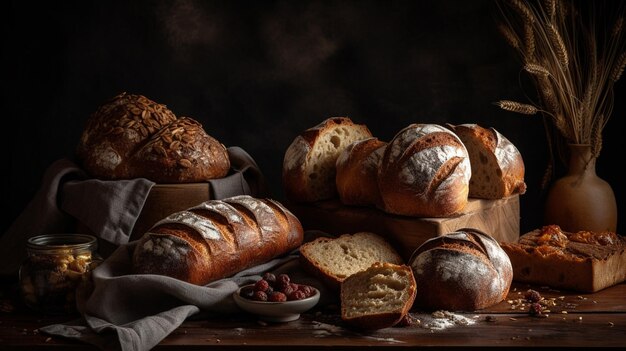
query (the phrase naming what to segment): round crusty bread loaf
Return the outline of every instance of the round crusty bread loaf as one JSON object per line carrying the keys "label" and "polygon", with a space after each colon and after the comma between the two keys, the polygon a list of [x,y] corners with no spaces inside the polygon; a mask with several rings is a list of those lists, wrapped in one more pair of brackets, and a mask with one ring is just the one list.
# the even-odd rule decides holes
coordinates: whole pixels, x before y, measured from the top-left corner
{"label": "round crusty bread loaf", "polygon": [[453,132],[442,126],[435,124],[411,124],[398,132],[386,147],[379,169],[378,178],[378,183],[382,201],[382,210],[389,213],[402,215],[422,217],[448,217],[461,211],[468,202],[469,181],[471,176],[471,169],[470,160],[466,149],[462,142]]}
{"label": "round crusty bread loaf", "polygon": [[340,153],[352,142],[373,136],[365,125],[355,123],[347,117],[332,117],[325,120],[316,126],[308,129],[296,137],[286,150],[283,163],[282,178],[285,194],[288,200],[295,202],[311,202],[333,198],[337,196],[337,191],[335,182],[336,172],[336,160]]}
{"label": "round crusty bread loaf", "polygon": [[319,237],[300,246],[300,260],[303,268],[311,274],[317,277],[332,289],[339,290],[341,282],[351,275],[355,273],[366,269],[376,262],[386,262],[396,264],[401,264],[405,262],[392,245],[381,236],[370,232],[360,232],[352,234],[344,234],[335,238]]}
{"label": "round crusty bread loaf", "polygon": [[337,159],[336,166],[336,185],[340,200],[343,204],[352,205],[380,205],[380,194],[377,179],[379,165],[387,143],[373,137],[354,142],[347,147],[342,151]]}
{"label": "round crusty bread loaf", "polygon": [[225,176],[230,168],[230,160],[225,146],[206,133],[199,122],[187,117],[178,118],[164,105],[159,104],[143,96],[122,93],[100,107],[90,117],[81,136],[76,152],[79,161],[86,172],[92,177],[104,180],[146,178],[157,183],[185,183],[200,182]]}
{"label": "round crusty bread loaf", "polygon": [[364,270],[356,273],[345,279],[341,285],[340,295],[341,305],[341,317],[343,321],[357,328],[367,330],[375,330],[390,327],[401,321],[411,308],[416,296],[416,282],[409,266],[378,262]]}
{"label": "round crusty bread loaf", "polygon": [[476,124],[449,125],[450,129],[455,132],[465,145],[470,157],[472,172],[469,187],[469,197],[491,199],[498,199],[516,194],[523,194],[526,190],[526,185],[524,181],[525,169],[524,162],[520,152],[506,137],[493,128],[485,128]]}
{"label": "round crusty bread loaf", "polygon": [[464,228],[452,233],[430,239],[425,242],[416,249],[409,261],[418,285],[415,307],[426,310],[472,311],[485,308],[496,304],[505,299],[509,291],[513,276],[511,261],[497,241],[487,234],[471,228]]}

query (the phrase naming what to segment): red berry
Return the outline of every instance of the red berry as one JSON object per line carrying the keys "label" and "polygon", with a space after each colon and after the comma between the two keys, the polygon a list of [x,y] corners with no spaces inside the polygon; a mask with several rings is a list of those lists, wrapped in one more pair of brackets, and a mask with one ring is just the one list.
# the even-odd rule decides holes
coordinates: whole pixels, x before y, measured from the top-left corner
{"label": "red berry", "polygon": [[529,301],[530,302],[539,302],[542,298],[540,294],[540,293],[535,290],[529,289],[525,294],[525,299]]}
{"label": "red berry", "polygon": [[292,292],[296,291],[297,289],[294,288],[292,284],[290,284],[286,286],[282,291],[285,295],[289,296]]}
{"label": "red berry", "polygon": [[305,298],[306,298],[306,296],[304,292],[300,290],[297,290],[288,295],[288,300],[292,301],[293,300],[301,300]]}
{"label": "red berry", "polygon": [[268,301],[277,302],[282,302],[287,301],[287,297],[284,293],[276,291],[275,291],[269,295],[268,300]]}
{"label": "red berry", "polygon": [[266,293],[262,291],[255,291],[253,298],[253,300],[258,301],[267,301],[268,299],[268,297]]}
{"label": "red berry", "polygon": [[270,286],[274,286],[276,282],[276,276],[272,273],[270,272],[266,272],[262,277],[262,279],[266,280],[269,284]]}
{"label": "red berry", "polygon": [[290,283],[290,279],[289,275],[285,274],[279,274],[277,277],[277,282],[281,283],[282,284],[286,284]]}
{"label": "red berry", "polygon": [[300,285],[299,290],[304,292],[306,297],[310,297],[314,295],[315,294],[315,290],[313,287],[306,285]]}
{"label": "red berry", "polygon": [[255,283],[254,288],[257,291],[261,291],[265,292],[269,287],[269,283],[266,280],[262,279]]}
{"label": "red berry", "polygon": [[538,303],[532,303],[529,308],[529,314],[532,316],[538,316],[542,315],[543,309],[542,305]]}

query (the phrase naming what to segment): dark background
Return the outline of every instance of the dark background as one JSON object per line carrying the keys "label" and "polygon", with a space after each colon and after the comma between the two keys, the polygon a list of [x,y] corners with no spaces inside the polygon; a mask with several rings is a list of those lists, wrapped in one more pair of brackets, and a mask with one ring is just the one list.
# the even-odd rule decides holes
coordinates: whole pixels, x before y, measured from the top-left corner
{"label": "dark background", "polygon": [[[227,146],[240,145],[254,157],[268,179],[273,198],[283,199],[280,175],[284,151],[298,133],[330,116],[349,116],[357,123],[365,123],[378,138],[388,140],[409,123],[475,123],[496,128],[519,148],[525,160],[528,192],[521,196],[521,233],[541,226],[544,192],[540,184],[549,159],[542,117],[520,115],[501,110],[492,103],[503,98],[527,102],[534,97],[534,89],[526,87],[517,54],[509,48],[496,29],[497,9],[493,1],[204,1],[179,0],[175,1],[53,1],[49,2],[11,1],[2,6],[2,144],[2,210],[1,226],[2,234],[38,190],[44,170],[58,158],[71,158],[87,117],[103,102],[121,92],[140,94],[166,105],[178,116],[189,116],[201,122],[207,132]],[[620,219],[624,203],[624,130],[626,83],[622,80],[616,86],[616,106],[604,133],[603,151],[597,162],[597,174],[609,182],[615,191]],[[624,233],[624,223],[618,223],[618,233]]]}

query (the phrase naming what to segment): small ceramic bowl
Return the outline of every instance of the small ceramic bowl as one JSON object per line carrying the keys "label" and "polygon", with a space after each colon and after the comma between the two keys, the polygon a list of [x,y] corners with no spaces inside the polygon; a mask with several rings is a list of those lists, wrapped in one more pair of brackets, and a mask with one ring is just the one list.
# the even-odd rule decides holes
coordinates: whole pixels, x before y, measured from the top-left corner
{"label": "small ceramic bowl", "polygon": [[240,292],[245,286],[232,293],[234,300],[240,308],[248,312],[256,315],[263,320],[274,322],[286,322],[299,319],[301,313],[303,313],[312,308],[318,303],[320,296],[320,291],[313,287],[315,294],[305,299],[280,302],[268,302],[251,300],[240,296]]}

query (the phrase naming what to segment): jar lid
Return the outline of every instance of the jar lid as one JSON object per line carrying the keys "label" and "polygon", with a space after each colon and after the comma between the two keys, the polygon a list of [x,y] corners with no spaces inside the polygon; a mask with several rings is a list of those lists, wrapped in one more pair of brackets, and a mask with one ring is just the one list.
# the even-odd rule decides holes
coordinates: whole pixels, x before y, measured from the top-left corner
{"label": "jar lid", "polygon": [[44,234],[46,235],[41,235],[30,238],[27,242],[27,248],[30,249],[79,249],[87,249],[94,250],[97,246],[97,240],[94,236],[86,234]]}

